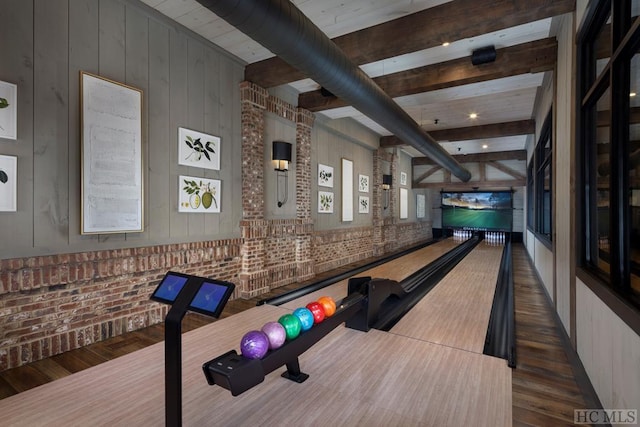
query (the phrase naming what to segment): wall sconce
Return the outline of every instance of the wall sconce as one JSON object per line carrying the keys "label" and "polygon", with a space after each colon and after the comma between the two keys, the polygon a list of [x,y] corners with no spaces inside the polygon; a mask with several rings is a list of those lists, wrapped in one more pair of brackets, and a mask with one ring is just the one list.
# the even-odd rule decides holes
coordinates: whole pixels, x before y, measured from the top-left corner
{"label": "wall sconce", "polygon": [[389,205],[389,191],[391,187],[392,181],[392,175],[389,175],[383,174],[382,185],[381,187],[384,192],[384,202],[383,209],[387,209]]}
{"label": "wall sconce", "polygon": [[[292,145],[293,144],[281,141],[273,141],[272,146],[272,160],[274,161],[275,169],[277,173],[277,179],[276,179],[278,207],[282,207],[286,202],[288,198],[288,170],[292,157]],[[280,195],[279,186],[280,178],[284,178],[285,186],[284,196],[282,200],[280,200]]]}

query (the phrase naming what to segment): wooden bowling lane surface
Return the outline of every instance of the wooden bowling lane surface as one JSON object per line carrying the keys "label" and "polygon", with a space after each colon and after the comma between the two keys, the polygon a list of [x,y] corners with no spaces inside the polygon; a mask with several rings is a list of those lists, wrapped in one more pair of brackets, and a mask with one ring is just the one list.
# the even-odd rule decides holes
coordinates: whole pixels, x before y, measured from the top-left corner
{"label": "wooden bowling lane surface", "polygon": [[[185,426],[278,426],[282,425],[461,426],[511,426],[511,372],[503,360],[375,330],[366,333],[339,326],[300,357],[301,370],[311,377],[300,385],[280,377],[281,369],[268,375],[263,383],[236,397],[225,389],[207,384],[201,369],[203,363],[232,349],[239,350],[240,337],[250,329],[258,329],[268,320],[275,320],[288,310],[279,307],[262,305],[183,334],[183,421]],[[164,342],[154,345],[0,401],[3,426],[164,426]]]}
{"label": "wooden bowling lane surface", "polygon": [[[364,277],[369,276],[375,278],[385,278],[398,281],[401,281],[457,246],[461,243],[449,238],[412,252],[399,258],[377,266],[353,276],[354,277]],[[293,310],[317,299],[322,296],[330,296],[336,301],[343,299],[347,294],[348,278],[331,285],[281,305],[281,307],[285,307]]]}
{"label": "wooden bowling lane surface", "polygon": [[417,304],[389,331],[401,335],[478,353],[482,353],[491,311],[502,254],[503,246],[492,246],[481,242]]}

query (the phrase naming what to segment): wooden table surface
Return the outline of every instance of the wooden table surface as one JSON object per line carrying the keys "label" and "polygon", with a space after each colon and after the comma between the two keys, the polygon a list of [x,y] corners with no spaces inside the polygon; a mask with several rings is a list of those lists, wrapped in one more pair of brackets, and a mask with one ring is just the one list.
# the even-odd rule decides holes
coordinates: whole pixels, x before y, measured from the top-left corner
{"label": "wooden table surface", "polygon": [[[339,326],[300,357],[301,370],[311,376],[306,382],[299,384],[280,378],[280,369],[268,375],[263,383],[236,397],[221,387],[207,385],[201,367],[203,363],[232,349],[239,350],[240,339],[244,333],[291,311],[287,308],[262,305],[183,334],[183,418],[185,426],[354,425],[381,426],[464,426],[508,426],[512,422],[511,371],[504,360],[419,339],[375,330],[366,333]],[[1,425],[6,426],[160,426],[164,424],[164,343],[160,343],[0,401]]]}

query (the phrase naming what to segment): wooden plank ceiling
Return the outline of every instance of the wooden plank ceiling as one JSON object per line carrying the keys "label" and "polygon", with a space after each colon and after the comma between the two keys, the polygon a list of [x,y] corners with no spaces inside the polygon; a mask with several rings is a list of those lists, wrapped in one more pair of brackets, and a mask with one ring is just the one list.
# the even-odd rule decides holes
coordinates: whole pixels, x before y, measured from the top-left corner
{"label": "wooden plank ceiling", "polygon": [[[297,7],[326,34],[358,65],[450,153],[457,155],[523,150],[535,131],[534,110],[541,86],[549,81],[556,64],[557,46],[554,34],[554,19],[575,9],[575,0],[375,0],[292,0]],[[332,119],[351,117],[380,135],[382,146],[399,146],[413,157],[422,156],[416,150],[405,145],[384,128],[334,96],[323,94],[317,84],[193,0],[141,0],[150,6],[218,45],[246,62],[245,78],[267,88],[288,85],[299,92],[298,105]],[[498,53],[494,62],[480,65],[471,65],[472,51],[493,45]],[[523,176],[502,163],[492,166],[520,183]],[[424,176],[434,172],[422,170],[419,174]]]}

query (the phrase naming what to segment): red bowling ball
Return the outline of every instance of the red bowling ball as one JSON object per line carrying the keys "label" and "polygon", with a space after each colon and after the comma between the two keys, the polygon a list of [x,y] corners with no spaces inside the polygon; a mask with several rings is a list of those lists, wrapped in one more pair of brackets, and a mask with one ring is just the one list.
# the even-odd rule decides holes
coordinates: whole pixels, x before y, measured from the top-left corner
{"label": "red bowling ball", "polygon": [[319,302],[315,301],[306,305],[306,308],[310,310],[313,316],[314,320],[314,324],[317,324],[321,322],[325,319],[325,313],[324,308]]}

